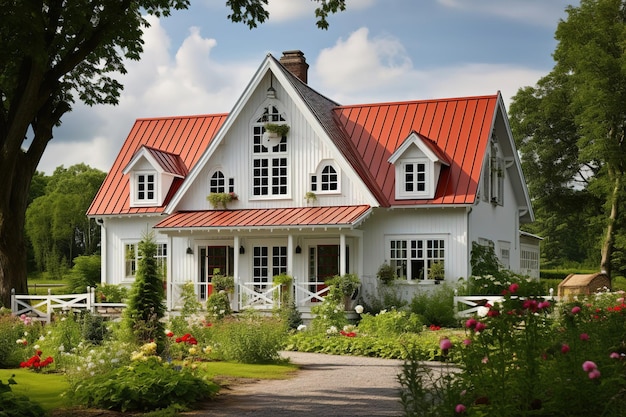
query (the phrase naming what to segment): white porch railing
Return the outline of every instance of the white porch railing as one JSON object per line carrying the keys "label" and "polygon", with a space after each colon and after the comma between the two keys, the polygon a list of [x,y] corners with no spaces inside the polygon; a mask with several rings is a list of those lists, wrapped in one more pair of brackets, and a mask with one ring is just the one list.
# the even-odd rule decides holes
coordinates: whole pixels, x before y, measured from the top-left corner
{"label": "white porch railing", "polygon": [[295,301],[296,307],[302,307],[309,306],[313,303],[322,302],[329,291],[329,287],[320,282],[294,282]]}
{"label": "white porch railing", "polygon": [[[481,315],[481,310],[488,304],[493,305],[504,300],[504,296],[496,295],[484,295],[462,296],[458,296],[454,295],[454,310],[457,317],[468,317],[477,314]],[[550,289],[549,295],[541,296],[544,300],[557,300],[557,297],[553,297],[554,290]],[[459,308],[460,304],[469,307],[460,311]]]}
{"label": "white porch railing", "polygon": [[127,306],[123,303],[99,303],[95,302],[95,288],[88,287],[86,293],[80,294],[74,294],[52,295],[50,288],[47,295],[16,295],[14,290],[12,290],[11,299],[11,309],[13,314],[17,316],[24,314],[36,320],[48,323],[52,320],[52,315],[57,311],[67,311],[86,310],[95,313],[103,309],[117,308],[121,309]]}
{"label": "white porch railing", "polygon": [[270,309],[275,306],[280,308],[281,298],[281,286],[268,283],[245,282],[239,284],[238,290],[239,298],[239,306],[242,308],[266,309]]}

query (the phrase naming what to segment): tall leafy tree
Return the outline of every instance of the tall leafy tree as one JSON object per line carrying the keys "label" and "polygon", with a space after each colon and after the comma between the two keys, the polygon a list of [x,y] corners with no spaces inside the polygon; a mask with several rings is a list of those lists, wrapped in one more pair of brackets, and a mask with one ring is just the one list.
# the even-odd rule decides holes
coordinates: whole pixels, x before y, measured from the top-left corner
{"label": "tall leafy tree", "polygon": [[[569,223],[579,233],[589,224],[588,231],[594,233],[600,249],[599,268],[611,274],[611,261],[624,193],[624,176],[626,168],[626,145],[624,135],[626,131],[626,32],[626,7],[622,0],[581,0],[580,6],[566,8],[568,18],[559,23],[555,37],[559,42],[553,55],[556,63],[550,74],[540,80],[535,88],[524,88],[518,92],[511,107],[512,126],[529,179],[531,194],[546,213],[543,220],[548,224],[551,216],[562,216],[547,229],[558,239],[566,238],[555,233]],[[603,222],[594,221],[599,212]],[[583,245],[591,246],[587,237]],[[597,227],[602,227],[603,231],[598,233]],[[566,244],[563,239],[557,244]]]}
{"label": "tall leafy tree", "polygon": [[[173,10],[187,8],[190,0],[0,0],[0,283],[0,304],[9,305],[11,287],[21,294],[27,292],[24,226],[30,185],[38,164],[53,134],[53,130],[78,99],[88,105],[103,104],[117,104],[122,85],[112,77],[117,73],[125,73],[124,59],[138,60],[142,52],[142,30],[148,26],[141,13],[168,17]],[[227,17],[236,22],[242,22],[252,28],[270,17],[266,10],[267,0],[227,0],[226,4],[233,12]],[[314,0],[319,4],[316,13],[318,27],[328,27],[327,16],[345,8],[345,0]]]}
{"label": "tall leafy tree", "polygon": [[40,271],[46,270],[53,275],[64,269],[68,269],[72,266],[71,262],[76,256],[94,254],[97,250],[100,240],[99,229],[94,220],[86,217],[85,213],[106,176],[104,172],[91,168],[84,164],[78,164],[68,168],[58,167],[48,180],[44,195],[36,198],[28,208],[26,214],[26,232],[34,251],[35,260]]}

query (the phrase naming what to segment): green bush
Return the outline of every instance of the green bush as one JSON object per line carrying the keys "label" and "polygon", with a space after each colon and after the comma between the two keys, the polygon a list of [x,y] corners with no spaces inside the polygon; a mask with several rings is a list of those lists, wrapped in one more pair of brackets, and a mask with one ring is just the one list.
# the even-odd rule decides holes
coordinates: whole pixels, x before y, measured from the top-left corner
{"label": "green bush", "polygon": [[69,283],[68,285],[72,292],[77,293],[82,293],[86,292],[87,287],[95,287],[101,280],[101,257],[98,255],[91,255],[87,256],[81,256],[74,258],[74,265],[68,276]]}
{"label": "green bush", "polygon": [[388,311],[384,310],[375,315],[362,314],[361,319],[358,325],[358,333],[378,337],[397,336],[406,333],[419,333],[422,331],[424,324],[418,315],[410,312],[394,310]]}
{"label": "green bush", "polygon": [[207,319],[211,321],[220,320],[232,314],[228,293],[223,291],[219,292],[213,292],[208,298],[206,304],[207,315]]}
{"label": "green bush", "polygon": [[122,285],[102,284],[97,287],[97,295],[96,302],[109,303],[122,303],[127,301],[129,294],[128,288]]}
{"label": "green bush", "polygon": [[0,314],[0,368],[11,368],[19,366],[20,362],[24,360],[24,345],[16,343],[16,341],[22,338],[26,329],[26,327],[20,319],[10,315],[11,314]]}
{"label": "green bush", "polygon": [[176,404],[184,408],[189,407],[198,402],[210,397],[216,393],[218,388],[215,384],[205,381],[194,374],[189,368],[179,367],[161,363],[157,357],[150,357],[144,360],[134,361],[130,365],[117,368],[112,371],[86,378],[73,384],[69,392],[71,400],[80,406],[116,410],[124,412],[131,411],[147,412],[166,408]]}
{"label": "green bush", "polygon": [[215,353],[224,360],[254,364],[275,362],[280,359],[279,351],[282,349],[287,336],[287,331],[285,323],[274,317],[264,317],[254,313],[248,313],[235,318],[227,318],[214,324],[209,331],[214,332],[212,340],[215,344]]}
{"label": "green bush", "polygon": [[419,293],[411,300],[410,307],[411,312],[424,318],[425,322],[424,324],[445,327],[458,327],[458,321],[455,316],[454,307],[454,289],[444,283],[431,293]]}
{"label": "green bush", "polygon": [[16,384],[12,377],[5,385],[0,379],[0,416],[5,417],[42,417],[46,415],[45,411],[38,403],[31,401],[28,397],[14,393],[11,388],[11,385]]}

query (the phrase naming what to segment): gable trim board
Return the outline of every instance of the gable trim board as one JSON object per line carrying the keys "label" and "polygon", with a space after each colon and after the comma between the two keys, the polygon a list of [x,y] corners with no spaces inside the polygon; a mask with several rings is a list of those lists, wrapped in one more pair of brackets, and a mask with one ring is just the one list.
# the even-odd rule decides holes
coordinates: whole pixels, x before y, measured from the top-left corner
{"label": "gable trim board", "polygon": [[[377,269],[384,262],[394,262],[401,274],[409,261],[424,277],[432,260],[445,257],[447,280],[469,275],[470,243],[480,237],[511,243],[510,258],[512,269],[519,264],[519,224],[533,221],[532,208],[500,93],[482,96],[352,105],[341,105],[323,96],[286,69],[279,60],[268,54],[228,114],[137,119],[87,214],[103,223],[103,283],[120,283],[113,271],[121,271],[119,251],[125,242],[140,238],[147,223],[168,246],[167,282],[173,285],[189,279],[201,287],[210,280],[197,253],[188,256],[187,247],[200,247],[204,257],[237,246],[242,239],[254,242],[253,253],[222,254],[222,262],[233,263],[239,283],[270,279],[276,270],[291,273],[299,283],[323,275],[320,256],[336,257],[338,271],[358,272],[365,286],[375,289]],[[273,158],[272,147],[252,148],[252,128],[259,129],[259,112],[270,105],[280,109],[291,128],[280,156],[284,161],[285,194],[252,195],[253,181],[267,180],[272,187],[272,176],[252,176],[256,148],[266,150],[265,158]],[[159,206],[132,206],[130,196],[132,174],[143,166],[145,160],[158,172],[172,177],[171,185]],[[208,177],[218,169],[231,181],[239,199],[230,203],[227,210],[213,210],[206,200]],[[485,172],[486,160],[497,157],[505,161],[500,204],[485,202],[479,195],[493,173]],[[321,162],[332,165],[338,184],[336,192],[320,192],[313,201],[307,199],[313,179],[323,175],[319,169]],[[420,171],[397,171],[396,166],[404,160],[431,160],[429,167],[417,164]],[[426,177],[430,182],[429,194],[412,198],[411,191],[423,186]],[[291,253],[295,246],[309,250],[305,255]],[[429,285],[433,282],[407,280],[407,284]],[[264,257],[267,268],[258,269],[259,256]],[[413,288],[404,295],[410,298]]]}

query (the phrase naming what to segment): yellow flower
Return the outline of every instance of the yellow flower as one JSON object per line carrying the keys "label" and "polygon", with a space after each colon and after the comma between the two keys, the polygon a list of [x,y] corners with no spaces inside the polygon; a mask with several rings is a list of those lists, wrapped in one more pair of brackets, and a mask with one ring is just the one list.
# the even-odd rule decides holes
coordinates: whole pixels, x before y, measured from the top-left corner
{"label": "yellow flower", "polygon": [[192,347],[188,349],[189,353],[189,354],[193,355],[197,354],[197,349],[194,347]]}

